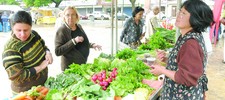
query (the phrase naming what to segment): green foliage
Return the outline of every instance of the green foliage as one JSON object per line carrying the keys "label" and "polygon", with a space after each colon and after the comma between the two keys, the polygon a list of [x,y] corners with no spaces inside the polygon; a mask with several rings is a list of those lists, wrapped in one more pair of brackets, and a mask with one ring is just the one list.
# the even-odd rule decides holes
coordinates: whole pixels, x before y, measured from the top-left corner
{"label": "green foliage", "polygon": [[136,57],[136,55],[135,51],[129,48],[126,48],[122,50],[117,52],[116,57],[117,58],[125,60],[133,57]]}
{"label": "green foliage", "polygon": [[24,4],[25,2],[26,7],[37,7],[46,6],[51,3],[52,3],[52,0],[23,0]]}
{"label": "green foliage", "polygon": [[74,64],[69,65],[69,69],[67,69],[63,72],[66,73],[70,73],[77,74],[88,79],[89,79],[92,77],[90,76],[94,74],[93,69],[93,68],[92,64],[84,64],[78,65],[80,64],[76,64],[72,63]]}
{"label": "green foliage", "polygon": [[111,60],[113,60],[115,57],[109,54],[103,53],[102,53],[98,56],[101,58],[105,58]]}
{"label": "green foliage", "polygon": [[154,79],[156,78],[153,74],[149,73],[149,67],[146,65],[141,61],[134,59],[136,58],[130,58],[132,59],[127,59],[126,64],[125,66],[118,66],[118,73],[116,79],[117,80],[112,81],[111,85],[110,83],[110,88],[114,89],[116,96],[121,96],[123,97],[127,95],[128,94],[133,94],[135,89],[140,88],[146,88],[151,91],[152,90],[154,90],[147,85],[142,83],[142,80],[145,79]]}
{"label": "green foliage", "polygon": [[19,3],[14,0],[0,0],[0,4],[5,5],[19,5]]}
{"label": "green foliage", "polygon": [[[108,55],[102,54],[104,55],[100,55],[107,58],[103,58],[99,57],[95,59],[93,64],[80,64],[82,65],[75,64],[71,64],[68,69],[64,70],[65,75],[71,74],[72,75],[77,74],[77,75],[82,77],[83,78],[76,82],[73,82],[73,77],[69,77],[64,76],[59,79],[58,78],[58,82],[63,82],[68,81],[65,83],[66,87],[66,88],[60,90],[55,88],[50,90],[46,97],[50,100],[60,100],[63,98],[66,100],[70,100],[74,97],[80,97],[85,100],[106,100],[106,98],[117,96],[125,97],[129,94],[133,94],[136,89],[139,88],[144,88],[148,90],[151,94],[154,89],[145,84],[143,84],[141,80],[146,79],[154,80],[158,78],[157,77],[150,73],[151,68],[143,63],[142,61],[138,60],[136,60],[136,56],[139,54],[147,53],[151,53],[151,51],[143,50],[138,51],[127,48],[119,52],[120,54],[115,58],[113,60],[107,59]],[[103,90],[99,84],[95,84],[90,80],[93,73],[97,73],[103,70],[111,72],[113,68],[117,68],[117,74],[115,78],[110,84],[105,91]],[[48,80],[54,80],[56,79],[50,77]],[[118,58],[123,58],[126,60],[120,59]],[[59,77],[61,76],[56,76]],[[70,83],[71,85],[68,84]]]}
{"label": "green foliage", "polygon": [[109,70],[111,62],[111,60],[104,58],[99,58],[101,57],[94,59],[93,66],[94,68],[92,69],[96,72],[98,72],[104,70]]}
{"label": "green foliage", "polygon": [[103,98],[101,99],[106,100],[106,98],[110,96],[109,92],[102,90],[100,85],[96,84],[95,84],[89,80],[85,79],[84,79],[80,81],[79,82],[79,83],[70,87],[69,89],[72,91],[69,95],[72,97],[77,96],[77,97],[81,97],[85,100],[99,100],[99,98]]}
{"label": "green foliage", "polygon": [[152,50],[161,49],[163,50],[173,47],[173,46],[175,43],[175,30],[170,30],[162,28],[157,28],[157,31],[151,36],[150,37],[149,42],[145,44],[140,45],[138,49],[141,50]]}
{"label": "green foliage", "polygon": [[166,41],[167,42],[171,43],[172,44],[176,43],[175,42],[175,36],[176,30],[170,30],[163,28],[157,28],[157,31],[160,32],[160,33],[162,36]]}
{"label": "green foliage", "polygon": [[51,89],[55,89],[60,90],[68,87],[73,84],[75,84],[80,80],[83,78],[77,74],[70,73],[68,74],[60,73],[62,74],[57,75],[56,78],[52,77],[49,77],[45,83],[45,86]]}

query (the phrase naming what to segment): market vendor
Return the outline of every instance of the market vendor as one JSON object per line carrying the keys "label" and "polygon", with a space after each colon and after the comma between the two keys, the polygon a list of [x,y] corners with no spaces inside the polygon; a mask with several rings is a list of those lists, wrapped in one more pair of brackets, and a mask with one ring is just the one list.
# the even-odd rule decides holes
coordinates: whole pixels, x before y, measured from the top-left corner
{"label": "market vendor", "polygon": [[[207,4],[200,0],[188,0],[183,3],[177,16],[175,24],[180,30],[181,35],[179,37],[176,43],[167,60],[167,65],[166,67],[158,65],[152,65],[151,73],[158,75],[163,74],[166,76],[164,81],[164,85],[161,94],[160,100],[203,100],[205,99],[205,93],[208,89],[207,86],[208,80],[205,73],[206,66],[207,60],[207,53],[206,48],[202,34],[203,31],[213,23],[213,15],[212,11]],[[163,62],[166,58],[165,53],[160,50],[157,52],[159,60],[160,58]]]}
{"label": "market vendor", "polygon": [[30,15],[30,14],[25,11],[19,11],[13,15],[11,21],[12,29],[12,33],[10,38],[6,44],[5,45],[4,50],[2,54],[2,57],[3,65],[8,74],[8,76],[11,81],[11,88],[13,92],[14,96],[15,95],[20,92],[23,92],[29,90],[33,86],[44,85],[44,84],[48,77],[48,70],[47,65],[52,64],[53,60],[52,56],[49,50],[46,46],[44,41],[37,32],[33,31],[32,28],[32,19]]}

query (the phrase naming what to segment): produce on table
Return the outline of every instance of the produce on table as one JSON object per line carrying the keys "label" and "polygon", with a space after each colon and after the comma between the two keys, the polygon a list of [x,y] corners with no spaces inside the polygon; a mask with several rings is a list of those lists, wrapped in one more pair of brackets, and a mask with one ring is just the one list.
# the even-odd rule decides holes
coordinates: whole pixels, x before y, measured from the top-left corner
{"label": "produce on table", "polygon": [[25,92],[22,92],[17,95],[16,96],[11,99],[13,100],[44,100],[44,99],[47,94],[49,90],[49,88],[42,86],[33,86],[31,89]]}
{"label": "produce on table", "polygon": [[157,28],[155,33],[149,37],[149,41],[147,43],[143,44],[142,44],[137,48],[140,50],[154,50],[158,49],[165,50],[170,48],[174,46],[176,38],[175,37],[175,32],[176,34],[175,30],[170,30],[162,28]]}
{"label": "produce on table", "polygon": [[[121,51],[116,57],[111,57],[104,54],[105,58],[99,57],[94,59],[94,64],[80,64],[82,65],[75,64],[71,64],[68,69],[67,69],[62,73],[58,75],[54,78],[55,77],[49,77],[45,84],[45,87],[49,88],[48,93],[44,99],[47,100],[73,100],[77,99],[90,100],[104,100],[108,99],[113,100],[119,100],[127,98],[129,100],[135,100],[137,94],[142,94],[143,99],[149,98],[150,94],[155,90],[146,84],[142,83],[142,80],[145,79],[157,80],[157,76],[155,76],[149,72],[152,69],[143,63],[144,62],[136,59],[137,56],[146,53],[152,53],[149,51],[144,50],[140,51],[136,51],[129,49],[125,49]],[[139,91],[144,91],[144,95],[142,92]],[[141,99],[136,99],[139,100]]]}

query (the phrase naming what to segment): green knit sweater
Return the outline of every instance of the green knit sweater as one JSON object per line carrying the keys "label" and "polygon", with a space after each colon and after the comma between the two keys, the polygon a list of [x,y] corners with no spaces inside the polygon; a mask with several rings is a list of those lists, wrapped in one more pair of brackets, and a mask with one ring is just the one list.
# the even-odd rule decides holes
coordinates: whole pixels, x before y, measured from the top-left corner
{"label": "green knit sweater", "polygon": [[35,72],[37,71],[33,68],[41,64],[44,59],[45,61],[46,50],[48,50],[42,38],[34,31],[33,30],[30,36],[27,41],[23,42],[17,39],[14,34],[12,36],[5,46],[4,49],[2,56],[3,61],[3,65],[8,74],[8,76],[12,83],[11,86],[13,92],[17,93],[29,90],[32,86],[43,85],[46,80],[48,76],[48,71],[47,66],[42,72],[38,73]]}

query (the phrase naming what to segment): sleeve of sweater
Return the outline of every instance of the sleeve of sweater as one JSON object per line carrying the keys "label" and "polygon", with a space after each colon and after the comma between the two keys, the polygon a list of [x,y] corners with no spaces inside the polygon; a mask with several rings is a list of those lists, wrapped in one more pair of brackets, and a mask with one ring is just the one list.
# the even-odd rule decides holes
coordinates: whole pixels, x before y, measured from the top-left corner
{"label": "sleeve of sweater", "polygon": [[182,46],[179,52],[178,53],[177,61],[178,63],[178,70],[175,74],[175,79],[176,83],[181,84],[188,86],[196,86],[198,81],[198,80],[203,73],[203,51],[199,44],[198,44],[197,40],[193,39],[191,39],[182,45]]}
{"label": "sleeve of sweater", "polygon": [[69,52],[74,46],[73,42],[72,41],[72,37],[71,39],[67,38],[69,37],[65,35],[70,33],[64,33],[67,31],[62,31],[64,30],[60,29],[56,32],[55,41],[55,53],[58,57],[59,56],[63,55]]}
{"label": "sleeve of sweater", "polygon": [[20,53],[13,50],[5,50],[2,55],[3,63],[3,65],[5,69],[8,74],[9,79],[13,81],[22,81],[27,79],[36,74],[36,72],[34,68],[33,67],[28,69],[23,67],[23,62],[22,57]]}
{"label": "sleeve of sweater", "polygon": [[40,40],[44,47],[45,51],[48,51],[46,50],[50,51],[48,47],[47,49],[47,45],[46,47],[45,42],[38,33],[34,30],[32,30],[32,32],[39,40],[40,38]]}

